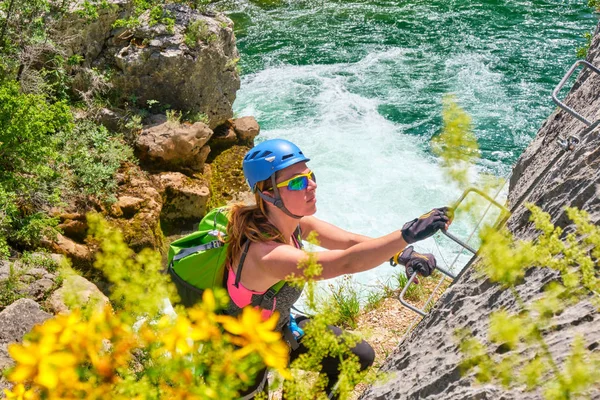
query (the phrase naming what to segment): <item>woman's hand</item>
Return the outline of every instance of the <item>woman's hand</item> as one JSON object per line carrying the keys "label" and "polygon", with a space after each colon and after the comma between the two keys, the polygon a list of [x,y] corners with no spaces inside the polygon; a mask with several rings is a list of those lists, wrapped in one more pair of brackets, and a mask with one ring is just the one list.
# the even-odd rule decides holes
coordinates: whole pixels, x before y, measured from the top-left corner
{"label": "woman's hand", "polygon": [[404,225],[401,230],[403,238],[408,245],[430,237],[439,230],[442,229],[446,230],[451,222],[453,214],[453,210],[448,207],[443,207],[441,208],[435,208],[429,212],[405,224]]}
{"label": "woman's hand", "polygon": [[[409,246],[401,252],[396,254],[389,262],[393,265],[399,264],[405,266],[407,277],[410,277],[415,271],[419,273],[419,275],[426,277],[430,275],[435,270],[437,263],[433,254],[427,253],[422,254],[415,251],[414,250],[413,246]],[[418,281],[414,282],[418,284]]]}

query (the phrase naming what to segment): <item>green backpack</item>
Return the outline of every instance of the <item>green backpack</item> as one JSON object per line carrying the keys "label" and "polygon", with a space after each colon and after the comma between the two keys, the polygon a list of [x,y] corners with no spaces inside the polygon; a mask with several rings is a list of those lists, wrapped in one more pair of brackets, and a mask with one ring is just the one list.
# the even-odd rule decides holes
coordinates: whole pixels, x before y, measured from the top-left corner
{"label": "green backpack", "polygon": [[[228,246],[225,242],[227,235],[227,226],[229,222],[227,214],[227,208],[216,208],[207,213],[200,223],[197,231],[175,241],[170,244],[168,255],[168,271],[177,289],[182,304],[188,308],[201,301],[203,291],[208,288],[225,287],[225,264]],[[260,306],[264,298],[268,300],[275,296],[284,285],[286,281],[280,281],[269,289],[262,297],[252,302],[252,306]],[[240,265],[241,267],[250,242],[246,242]],[[239,266],[237,271],[242,271]]]}

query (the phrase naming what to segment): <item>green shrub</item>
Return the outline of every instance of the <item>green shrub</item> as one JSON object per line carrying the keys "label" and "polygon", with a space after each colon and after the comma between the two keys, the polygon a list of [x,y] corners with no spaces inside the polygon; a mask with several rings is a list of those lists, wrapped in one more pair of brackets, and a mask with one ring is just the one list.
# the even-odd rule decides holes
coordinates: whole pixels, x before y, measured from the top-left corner
{"label": "green shrub", "polygon": [[24,94],[20,93],[18,82],[10,81],[0,85],[0,169],[3,173],[0,179],[5,188],[14,189],[30,184],[31,178],[52,175],[52,170],[49,161],[56,157],[55,144],[55,134],[60,133],[69,133],[72,128],[72,117],[69,109],[64,102],[48,104],[43,96]]}
{"label": "green shrub", "polygon": [[110,199],[115,193],[117,186],[115,174],[123,162],[134,160],[132,149],[124,143],[121,135],[112,133],[103,126],[97,125],[90,121],[85,120],[77,123],[72,133],[61,135],[59,139],[59,148],[61,152],[64,164],[64,173],[71,181],[67,184],[72,190],[81,191],[87,195],[92,195],[103,200]]}
{"label": "green shrub", "polygon": [[0,311],[15,301],[21,298],[25,297],[24,289],[23,285],[19,280],[20,275],[14,268],[12,262],[9,268],[9,274],[7,279],[0,281]]}

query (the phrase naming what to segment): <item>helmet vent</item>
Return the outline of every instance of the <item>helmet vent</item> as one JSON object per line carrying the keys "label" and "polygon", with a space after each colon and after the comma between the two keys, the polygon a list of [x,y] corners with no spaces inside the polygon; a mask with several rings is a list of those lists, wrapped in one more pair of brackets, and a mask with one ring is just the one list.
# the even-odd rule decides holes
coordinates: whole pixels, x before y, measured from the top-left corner
{"label": "helmet vent", "polygon": [[260,151],[256,151],[254,152],[247,157],[247,159],[249,159],[250,160],[255,158]]}
{"label": "helmet vent", "polygon": [[282,162],[283,161],[294,156],[293,154],[286,154],[288,155],[284,155],[282,158]]}
{"label": "helmet vent", "polygon": [[264,151],[261,155],[261,158],[264,158],[274,153],[271,153],[273,152],[266,150],[268,151]]}

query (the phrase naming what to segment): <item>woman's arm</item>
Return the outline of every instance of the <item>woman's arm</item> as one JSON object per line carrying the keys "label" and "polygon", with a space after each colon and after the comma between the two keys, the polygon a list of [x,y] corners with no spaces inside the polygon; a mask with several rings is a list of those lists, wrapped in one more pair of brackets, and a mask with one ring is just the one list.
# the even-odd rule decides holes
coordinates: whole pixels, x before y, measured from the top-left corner
{"label": "woman's arm", "polygon": [[[396,253],[406,247],[407,243],[403,239],[401,231],[397,231],[378,238],[365,240],[343,250],[327,250],[313,253],[318,263],[324,268],[319,279],[327,279],[346,274],[355,273],[371,269],[390,259]],[[298,264],[302,261],[307,259],[308,255],[303,251],[289,245],[271,243],[263,246],[259,252],[263,254],[257,265],[263,274],[269,277],[268,282],[264,281],[265,287],[270,287],[273,283],[286,278],[292,274],[299,275],[303,274],[298,269]]]}
{"label": "woman's arm", "polygon": [[300,222],[303,239],[306,239],[311,232],[314,231],[318,234],[318,239],[322,247],[332,250],[344,250],[349,248],[354,245],[371,239],[369,237],[346,231],[336,226],[312,216],[307,217],[303,217]]}

